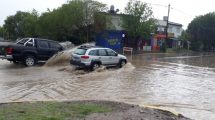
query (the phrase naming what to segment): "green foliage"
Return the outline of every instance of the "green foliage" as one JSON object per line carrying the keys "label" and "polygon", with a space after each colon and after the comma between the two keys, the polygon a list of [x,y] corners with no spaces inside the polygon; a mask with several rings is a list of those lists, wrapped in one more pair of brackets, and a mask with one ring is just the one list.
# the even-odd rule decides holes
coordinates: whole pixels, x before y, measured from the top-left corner
{"label": "green foliage", "polygon": [[36,30],[36,26],[38,17],[38,15],[35,9],[34,11],[33,9],[32,13],[27,12],[23,12],[19,11],[14,15],[7,17],[7,19],[5,21],[4,27],[8,35],[7,37],[14,40],[18,38],[26,37],[37,36]]}
{"label": "green foliage", "polygon": [[61,39],[65,39],[65,37],[72,33],[74,30],[79,29],[79,28],[82,24],[84,19],[83,18],[84,16],[82,11],[83,5],[82,7],[81,1],[72,1],[67,4],[61,5],[63,6],[51,12],[43,13],[39,20],[40,36],[48,38],[57,40]]}
{"label": "green foliage", "polygon": [[191,37],[190,34],[186,31],[182,31],[182,33],[180,37],[179,36],[179,40],[188,41],[192,38]]}
{"label": "green foliage", "polygon": [[215,17],[215,13],[208,13],[208,14],[201,16],[196,17],[189,25],[187,30],[190,35],[191,45],[191,49],[197,51],[210,51],[214,49],[215,49]]}
{"label": "green foliage", "polygon": [[101,12],[97,12],[94,17],[95,19],[94,18],[95,22],[94,27],[95,28],[95,32],[97,33],[104,32],[102,31],[109,29],[107,30],[114,29],[115,26],[113,25],[112,20],[112,15],[108,13]]}
{"label": "green foliage", "polygon": [[95,27],[95,32],[99,33],[100,32],[105,30],[106,28],[106,21],[107,15],[102,13],[96,13],[95,16],[95,24],[96,22]]}
{"label": "green foliage", "polygon": [[0,37],[4,37],[4,36],[6,32],[4,28],[0,26]]}
{"label": "green foliage", "polygon": [[147,4],[140,1],[134,0],[130,0],[127,5],[125,9],[125,14],[126,14],[123,18],[123,23],[122,27],[126,29],[131,37],[138,37],[136,36],[143,37],[149,37],[150,35],[150,33],[154,32],[155,25],[155,21],[152,18],[153,12],[151,7]]}
{"label": "green foliage", "polygon": [[92,32],[91,28],[93,21],[95,12],[100,12],[106,10],[106,5],[96,1],[88,0],[72,0],[64,4],[60,7],[52,11],[48,9],[47,12],[42,13],[40,17],[35,9],[31,13],[29,12],[23,12],[19,11],[14,15],[8,17],[5,21],[4,28],[5,28],[9,38],[14,40],[18,38],[29,37],[38,37],[47,38],[55,40],[62,41],[67,40],[71,38],[79,38],[78,40],[83,42],[87,40],[89,35],[91,35],[90,32]]}
{"label": "green foliage", "polygon": [[105,9],[105,5],[99,2],[94,1],[90,0],[72,0],[65,4],[61,7],[50,12],[47,12],[41,15],[39,22],[40,36],[60,41],[66,40],[73,36],[79,37],[80,40],[84,42],[86,39],[89,26],[90,25],[91,25],[94,18],[94,13],[102,10]]}
{"label": "green foliage", "polygon": [[103,105],[89,104],[80,104],[68,103],[48,102],[40,102],[38,103],[17,103],[1,105],[0,110],[0,120],[62,120],[69,119],[82,118],[86,116],[87,115],[94,113],[100,113],[111,112],[112,110],[112,108],[108,106]]}

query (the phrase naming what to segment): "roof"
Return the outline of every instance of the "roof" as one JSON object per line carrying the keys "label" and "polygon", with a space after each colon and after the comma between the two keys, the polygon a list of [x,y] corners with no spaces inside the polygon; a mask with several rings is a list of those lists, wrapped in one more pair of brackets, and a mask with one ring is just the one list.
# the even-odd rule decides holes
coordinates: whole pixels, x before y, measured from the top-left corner
{"label": "roof", "polygon": [[171,25],[173,25],[182,27],[183,25],[179,23],[171,22],[168,23]]}
{"label": "roof", "polygon": [[[166,21],[157,19],[156,22],[157,20],[156,24],[160,26],[166,26]],[[182,24],[169,21],[169,23],[168,21],[169,25],[172,25],[182,27],[183,25]]]}
{"label": "roof", "polygon": [[79,49],[84,49],[97,48],[102,48],[104,47],[90,45],[83,45],[78,48]]}

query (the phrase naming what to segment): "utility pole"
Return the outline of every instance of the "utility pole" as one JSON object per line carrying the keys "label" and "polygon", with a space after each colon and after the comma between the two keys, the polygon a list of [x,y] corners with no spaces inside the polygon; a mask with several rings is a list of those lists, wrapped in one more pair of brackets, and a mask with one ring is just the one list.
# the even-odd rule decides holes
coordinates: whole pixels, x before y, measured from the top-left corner
{"label": "utility pole", "polygon": [[88,37],[88,2],[86,2],[86,22],[87,34],[87,44],[89,42]]}
{"label": "utility pole", "polygon": [[88,44],[89,40],[89,27],[88,29],[89,23],[89,14],[88,16],[89,12],[90,11],[88,11],[90,6],[88,5],[90,4],[89,1],[86,1],[86,11],[85,15],[86,13],[85,18],[86,29],[87,35],[87,41],[86,41]]}
{"label": "utility pole", "polygon": [[169,22],[170,9],[170,3],[168,6],[168,14],[166,22],[167,26],[166,24],[166,37],[165,46],[166,48],[166,43],[168,39],[168,34]]}

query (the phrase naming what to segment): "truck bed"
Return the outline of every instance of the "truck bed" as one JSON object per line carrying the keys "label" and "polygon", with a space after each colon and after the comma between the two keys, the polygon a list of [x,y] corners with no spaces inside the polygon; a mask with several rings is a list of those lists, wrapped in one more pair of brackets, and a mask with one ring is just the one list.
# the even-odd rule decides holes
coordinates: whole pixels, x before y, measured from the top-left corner
{"label": "truck bed", "polygon": [[6,47],[10,45],[11,45],[15,44],[11,42],[0,42],[0,56],[5,55],[6,55]]}

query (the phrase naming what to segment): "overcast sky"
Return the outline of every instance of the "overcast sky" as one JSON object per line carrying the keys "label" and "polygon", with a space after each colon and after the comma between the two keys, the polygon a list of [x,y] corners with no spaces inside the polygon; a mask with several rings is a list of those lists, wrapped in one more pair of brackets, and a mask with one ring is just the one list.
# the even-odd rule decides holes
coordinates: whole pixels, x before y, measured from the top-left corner
{"label": "overcast sky", "polygon": [[[163,16],[167,15],[167,8],[168,4],[170,4],[172,9],[171,8],[170,15],[170,21],[179,23],[183,24],[184,28],[188,27],[187,26],[192,20],[196,16],[205,14],[211,12],[215,11],[215,1],[213,0],[161,0],[140,0],[148,3],[152,3],[151,6],[153,9],[155,18],[161,19],[164,17]],[[56,8],[60,6],[68,0],[0,0],[0,25],[4,25],[4,20],[10,15],[14,15],[17,11],[21,10],[22,11],[31,11],[33,8],[40,12],[40,13],[46,11],[48,7],[49,8],[51,9]],[[115,8],[119,8],[121,12],[123,12],[123,8],[127,5],[125,4],[130,0],[98,0],[98,1],[105,3],[109,6],[113,4]],[[160,6],[160,5],[164,5],[165,6]]]}

